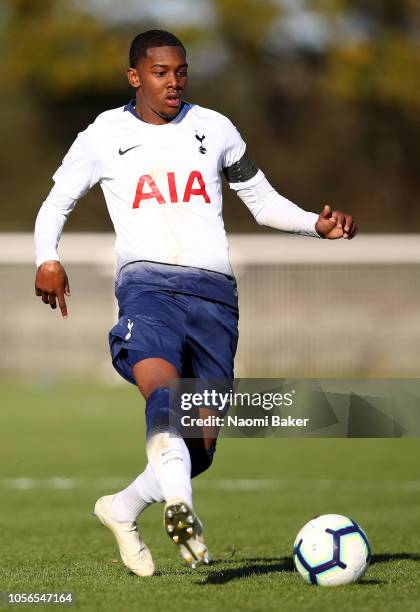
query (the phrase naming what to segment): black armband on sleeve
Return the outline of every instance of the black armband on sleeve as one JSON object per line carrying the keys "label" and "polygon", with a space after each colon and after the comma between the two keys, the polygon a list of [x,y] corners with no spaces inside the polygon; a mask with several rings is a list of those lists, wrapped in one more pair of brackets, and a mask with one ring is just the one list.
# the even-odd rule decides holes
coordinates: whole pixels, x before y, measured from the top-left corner
{"label": "black armband on sleeve", "polygon": [[240,160],[231,166],[223,168],[223,173],[229,183],[238,183],[245,182],[253,178],[258,172],[258,168],[254,162],[250,158],[246,149],[244,154]]}

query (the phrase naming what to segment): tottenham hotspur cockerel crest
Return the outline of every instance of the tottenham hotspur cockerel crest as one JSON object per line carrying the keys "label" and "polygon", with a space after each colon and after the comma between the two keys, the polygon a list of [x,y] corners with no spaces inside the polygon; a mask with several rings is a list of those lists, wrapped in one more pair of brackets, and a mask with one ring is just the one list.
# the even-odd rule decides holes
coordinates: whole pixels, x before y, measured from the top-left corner
{"label": "tottenham hotspur cockerel crest", "polygon": [[199,135],[196,131],[195,138],[200,142],[199,151],[201,154],[205,154],[207,151],[207,150],[203,145],[203,140],[205,139],[205,135],[199,136]]}

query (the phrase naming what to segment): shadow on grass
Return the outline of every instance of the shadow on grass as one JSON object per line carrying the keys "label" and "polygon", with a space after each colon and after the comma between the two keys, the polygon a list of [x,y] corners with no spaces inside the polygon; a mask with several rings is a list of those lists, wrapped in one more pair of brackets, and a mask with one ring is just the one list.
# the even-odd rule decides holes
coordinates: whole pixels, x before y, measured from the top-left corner
{"label": "shadow on grass", "polygon": [[[224,584],[230,581],[272,573],[291,572],[295,571],[293,561],[291,557],[268,557],[246,558],[237,558],[232,557],[225,559],[217,559],[212,562],[209,568],[209,572],[205,580],[200,580],[200,584]],[[390,562],[400,560],[409,560],[420,561],[420,554],[402,552],[400,553],[388,553],[376,554],[372,556],[371,564]],[[362,586],[369,586],[383,584],[383,580],[365,579],[359,584]],[[223,569],[217,569],[218,564],[224,566]]]}
{"label": "shadow on grass", "polygon": [[[294,572],[294,567],[293,560],[289,557],[276,557],[259,558],[244,558],[215,560],[211,563],[206,580],[200,582],[200,584],[224,584],[232,580],[267,574],[277,572]],[[234,565],[236,566],[218,570],[215,565]]]}

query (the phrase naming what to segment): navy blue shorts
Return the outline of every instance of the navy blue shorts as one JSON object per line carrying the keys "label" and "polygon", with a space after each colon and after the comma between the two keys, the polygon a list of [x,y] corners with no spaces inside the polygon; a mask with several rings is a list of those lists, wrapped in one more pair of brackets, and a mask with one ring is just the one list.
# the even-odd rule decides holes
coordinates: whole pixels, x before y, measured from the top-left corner
{"label": "navy blue shorts", "polygon": [[236,284],[232,277],[195,268],[148,262],[134,262],[124,267],[117,280],[116,291],[119,307],[119,322],[110,330],[109,341],[113,365],[122,377],[134,384],[131,365],[145,358],[162,358],[174,365],[181,378],[233,379],[233,366],[238,338],[238,310]]}

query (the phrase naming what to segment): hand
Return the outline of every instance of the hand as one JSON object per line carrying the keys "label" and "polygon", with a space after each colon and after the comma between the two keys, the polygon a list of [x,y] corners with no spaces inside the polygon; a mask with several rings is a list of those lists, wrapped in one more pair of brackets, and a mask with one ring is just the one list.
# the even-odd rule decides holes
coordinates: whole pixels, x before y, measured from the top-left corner
{"label": "hand", "polygon": [[50,305],[52,309],[56,309],[57,305],[57,299],[63,318],[67,318],[67,307],[65,297],[70,295],[70,288],[66,272],[60,262],[51,260],[43,263],[37,268],[35,283],[35,295],[42,297],[43,302]]}
{"label": "hand", "polygon": [[345,239],[351,239],[357,234],[357,229],[352,217],[340,211],[332,211],[330,205],[325,205],[316,222],[315,228],[318,233],[325,238],[332,239],[344,238]]}

